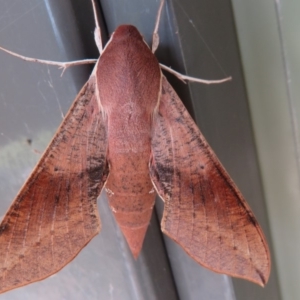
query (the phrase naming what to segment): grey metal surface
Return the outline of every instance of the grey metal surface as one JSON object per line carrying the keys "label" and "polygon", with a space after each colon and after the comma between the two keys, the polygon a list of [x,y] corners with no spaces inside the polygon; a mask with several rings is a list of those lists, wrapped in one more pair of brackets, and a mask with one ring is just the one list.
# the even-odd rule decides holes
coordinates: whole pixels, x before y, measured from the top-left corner
{"label": "grey metal surface", "polygon": [[[189,75],[214,79],[230,75],[234,78],[233,82],[215,86],[192,85],[186,86],[170,76],[170,81],[194,116],[211,145],[248,200],[267,234],[268,230],[245,91],[229,1],[209,1],[177,0],[169,1],[164,11],[161,27],[161,44],[157,53],[161,62]],[[133,260],[125,242],[115,223],[102,195],[98,201],[103,227],[100,235],[94,238],[75,260],[57,274],[45,280],[2,295],[1,299],[178,299],[177,290],[180,299],[231,300],[235,299],[231,281],[228,277],[205,270],[189,258],[182,249],[166,237],[165,241],[171,265],[171,271],[156,217],[152,218],[142,252],[137,262]],[[61,79],[58,68],[27,63],[0,52],[0,214],[4,214],[9,205],[40,156],[35,150],[43,151],[62,119],[61,112],[65,113],[78,91],[90,74],[91,67],[78,67],[67,70]],[[89,0],[68,1],[48,0],[1,0],[0,5],[0,45],[27,56],[64,61],[84,58],[99,57],[93,42],[94,23]],[[118,24],[131,23],[138,27],[149,43],[159,1],[119,0],[101,0],[104,15],[109,34]],[[241,280],[234,280],[236,299],[279,299],[274,267],[269,285],[264,289]],[[28,146],[27,139],[32,139],[32,144]]]}
{"label": "grey metal surface", "polygon": [[298,35],[300,28],[300,2],[292,0],[282,1],[248,1],[232,0],[233,5],[242,57],[249,100],[249,104],[252,118],[263,185],[269,216],[281,291],[283,300],[300,299],[300,262],[299,258],[300,246],[300,146],[300,84],[299,52],[300,46]]}

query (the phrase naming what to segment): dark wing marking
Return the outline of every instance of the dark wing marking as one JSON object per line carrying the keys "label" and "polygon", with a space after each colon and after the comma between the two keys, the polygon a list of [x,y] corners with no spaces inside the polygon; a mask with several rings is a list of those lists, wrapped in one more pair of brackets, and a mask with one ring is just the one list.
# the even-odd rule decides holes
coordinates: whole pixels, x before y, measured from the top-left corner
{"label": "dark wing marking", "polygon": [[213,271],[247,279],[263,286],[267,281],[270,271],[270,259],[268,247],[261,229],[245,200],[231,179],[202,135],[180,100],[168,82],[163,77],[162,92],[158,111],[154,118],[154,130],[152,140],[152,157],[150,163],[150,175],[158,194],[165,200],[165,205],[162,223],[162,231],[183,247],[187,253],[199,263]]}
{"label": "dark wing marking", "polygon": [[100,230],[100,221],[97,210],[96,202],[107,176],[107,165],[106,158],[107,146],[106,123],[100,110],[95,95],[95,81],[93,74],[79,93],[58,131],[39,162],[9,209],[0,226],[0,293],[45,278],[58,271],[76,256],[79,252]]}

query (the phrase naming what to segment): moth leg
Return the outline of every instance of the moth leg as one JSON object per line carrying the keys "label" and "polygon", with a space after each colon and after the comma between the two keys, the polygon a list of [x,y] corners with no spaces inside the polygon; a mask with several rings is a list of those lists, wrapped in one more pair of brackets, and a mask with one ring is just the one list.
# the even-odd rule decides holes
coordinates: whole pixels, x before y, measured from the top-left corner
{"label": "moth leg", "polygon": [[152,38],[152,53],[156,53],[155,52],[158,47],[159,43],[159,39],[158,30],[161,17],[162,9],[164,5],[165,0],[161,0],[157,15],[156,22],[155,21],[155,26]]}
{"label": "moth leg", "polygon": [[95,0],[92,0],[93,11],[94,15],[95,23],[95,29],[94,34],[95,42],[99,51],[100,55],[101,55],[103,50],[103,46],[101,34],[101,29],[98,20],[97,8],[96,5]]}
{"label": "moth leg", "polygon": [[11,55],[19,58],[23,60],[31,62],[35,62],[49,65],[58,66],[58,67],[63,69],[63,73],[68,67],[81,65],[86,64],[93,64],[97,62],[97,60],[95,59],[87,59],[74,61],[66,62],[61,62],[46,60],[38,59],[24,56],[17,53],[9,50],[2,47],[0,47],[0,51],[1,50]]}
{"label": "moth leg", "polygon": [[233,78],[231,77],[227,77],[223,79],[217,80],[207,80],[194,77],[187,76],[180,73],[160,63],[160,67],[175,76],[179,79],[185,83],[186,83],[186,81],[196,82],[206,84],[217,84],[229,81]]}

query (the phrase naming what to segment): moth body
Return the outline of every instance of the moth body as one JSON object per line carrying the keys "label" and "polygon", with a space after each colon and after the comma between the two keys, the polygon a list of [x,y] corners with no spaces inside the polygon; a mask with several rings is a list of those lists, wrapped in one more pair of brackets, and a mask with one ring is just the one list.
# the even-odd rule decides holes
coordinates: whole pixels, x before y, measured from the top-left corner
{"label": "moth body", "polygon": [[157,106],[161,87],[161,74],[158,62],[135,27],[130,25],[123,25],[117,28],[100,58],[96,71],[96,84],[101,106],[107,119],[107,132],[109,136],[107,159],[109,166],[109,175],[106,186],[110,206],[121,229],[126,238],[134,257],[137,257],[142,247],[144,238],[151,216],[156,194],[150,192],[153,188],[149,173],[149,161],[151,150],[152,123],[154,111]]}

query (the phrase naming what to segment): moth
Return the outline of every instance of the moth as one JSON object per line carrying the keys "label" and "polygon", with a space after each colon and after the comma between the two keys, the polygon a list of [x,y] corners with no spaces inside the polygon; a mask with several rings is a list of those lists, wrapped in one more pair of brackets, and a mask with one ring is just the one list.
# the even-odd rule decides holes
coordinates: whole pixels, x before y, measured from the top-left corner
{"label": "moth", "polygon": [[[159,64],[154,54],[158,44],[158,25],[164,0],[161,1],[153,37],[152,52],[138,31],[133,25],[122,25],[117,28],[103,50],[94,1],[92,1],[96,22],[95,39],[100,52],[100,56],[90,77],[79,93],[50,144],[10,207],[0,226],[0,293],[46,278],[55,273],[71,261],[92,238],[99,233],[101,226],[97,208],[97,199],[102,190],[106,190],[110,207],[125,237],[134,257],[138,257],[151,216],[156,194],[164,201],[164,211],[161,226],[162,231],[178,244],[198,263],[216,272],[246,279],[264,286],[270,274],[270,258],[268,246],[263,233],[246,201],[206,141],[177,95],[162,73],[162,69],[169,69]],[[182,79],[201,81],[170,71]],[[72,64],[51,63],[66,67]],[[20,56],[2,48],[13,55]],[[21,57],[27,60],[39,60]]]}

